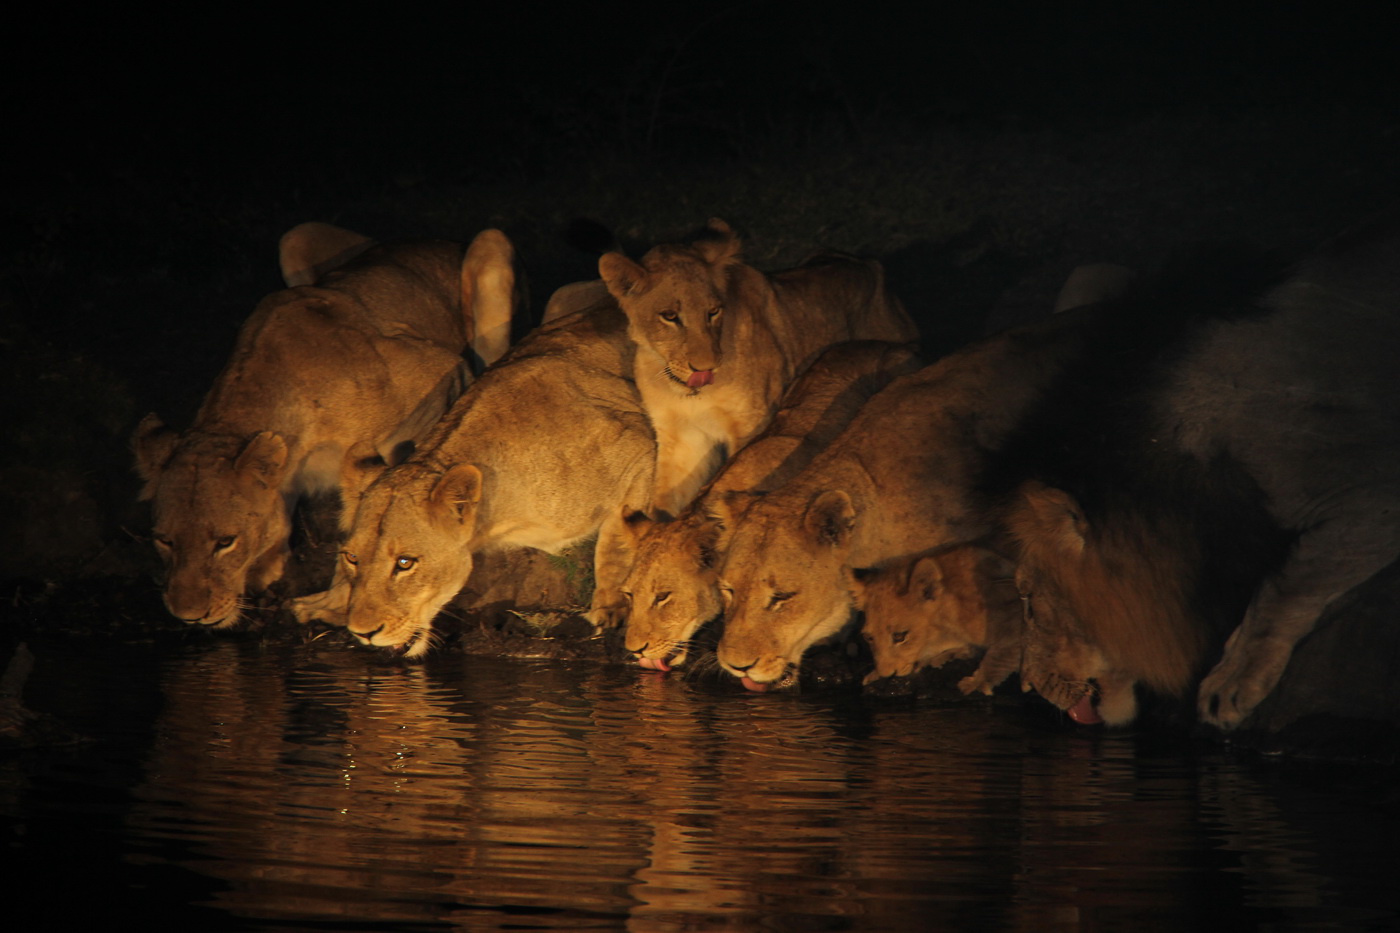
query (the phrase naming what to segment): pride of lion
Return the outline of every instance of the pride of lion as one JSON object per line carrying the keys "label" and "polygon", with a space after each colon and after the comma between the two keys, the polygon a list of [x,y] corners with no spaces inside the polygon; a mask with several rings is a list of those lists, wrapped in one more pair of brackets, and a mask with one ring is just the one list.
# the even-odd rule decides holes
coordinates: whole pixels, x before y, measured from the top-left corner
{"label": "pride of lion", "polygon": [[[283,274],[290,287],[260,304],[190,430],[176,436],[148,417],[133,439],[168,576],[166,604],[176,618],[228,626],[247,597],[276,581],[286,558],[289,508],[300,493],[334,486],[343,499],[341,555],[328,589],[289,601],[294,616],[344,626],[357,641],[417,658],[435,644],[434,620],[464,587],[477,555],[527,546],[553,552],[595,537],[592,603],[582,612],[604,640],[618,627],[627,657],[650,671],[695,670],[700,631],[715,630],[712,666],[752,693],[802,683],[803,661],[814,646],[864,636],[865,683],[912,676],[958,659],[977,664],[961,692],[991,694],[1012,677],[1078,723],[1132,723],[1145,699],[1227,731],[1241,726],[1286,675],[1289,658],[1322,616],[1400,555],[1400,381],[1391,374],[1400,339],[1400,227],[1386,218],[1349,232],[1292,263],[1237,258],[1143,278],[1105,264],[1076,269],[1047,317],[991,335],[923,366],[910,345],[916,329],[876,262],[829,254],[776,274],[747,266],[733,228],[713,220],[690,241],[653,247],[639,262],[613,251],[599,259],[601,281],[561,286],[537,329],[506,351],[516,289],[509,241],[487,230],[465,251],[443,243],[384,247],[326,225],[305,225],[283,238]],[[488,365],[468,387],[472,356]]]}

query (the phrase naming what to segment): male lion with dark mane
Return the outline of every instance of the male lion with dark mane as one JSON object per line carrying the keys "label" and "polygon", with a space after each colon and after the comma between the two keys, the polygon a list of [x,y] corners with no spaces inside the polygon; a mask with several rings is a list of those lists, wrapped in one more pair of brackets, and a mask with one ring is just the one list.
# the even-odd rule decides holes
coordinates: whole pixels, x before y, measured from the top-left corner
{"label": "male lion with dark mane", "polygon": [[1227,730],[1239,726],[1278,683],[1298,642],[1311,631],[1322,612],[1400,556],[1400,383],[1394,363],[1400,348],[1400,226],[1388,217],[1338,238],[1281,273],[1243,278],[1234,288],[1205,285],[1144,293],[1115,307],[1098,326],[1093,351],[1050,392],[1008,450],[1009,527],[1020,546],[1019,582],[1030,602],[1023,680],[1081,721],[1127,722],[1135,715],[1134,683],[1170,696],[1185,697],[1228,631],[1223,654],[1200,682],[1196,705],[1201,719]]}
{"label": "male lion with dark mane", "polygon": [[918,330],[898,300],[886,291],[882,267],[878,263],[825,253],[796,268],[767,275],[742,262],[740,238],[723,221],[711,220],[703,233],[687,245],[667,244],[652,248],[638,264],[619,252],[604,253],[599,262],[600,276],[629,319],[629,333],[636,346],[637,384],[657,438],[655,489],[646,506],[649,512],[669,517],[679,513],[725,461],[763,430],[792,382],[826,346],[849,340],[914,341]]}
{"label": "male lion with dark mane", "polygon": [[487,363],[503,352],[517,300],[513,248],[500,231],[484,230],[469,247],[438,241],[377,246],[363,236],[323,224],[304,224],[283,237],[280,262],[289,288],[265,297],[241,330],[231,359],[215,381],[189,429],[180,434],[167,429],[153,413],[141,421],[132,438],[138,472],[146,482],[140,498],[153,500],[153,539],[167,567],[164,601],[172,615],[186,621],[224,627],[237,621],[246,593],[262,591],[281,577],[287,556],[291,509],[301,494],[338,490],[346,528],[359,495],[395,447],[435,421],[470,375],[461,356],[468,349]]}

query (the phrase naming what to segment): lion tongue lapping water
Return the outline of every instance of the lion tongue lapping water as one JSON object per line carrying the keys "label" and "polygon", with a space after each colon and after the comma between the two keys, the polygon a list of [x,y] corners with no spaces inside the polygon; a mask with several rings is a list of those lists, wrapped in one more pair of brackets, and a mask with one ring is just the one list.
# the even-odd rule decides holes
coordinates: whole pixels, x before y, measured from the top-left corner
{"label": "lion tongue lapping water", "polygon": [[1071,719],[1078,723],[1085,725],[1102,724],[1103,720],[1096,710],[1092,694],[1086,694],[1071,708],[1067,712]]}
{"label": "lion tongue lapping water", "polygon": [[686,383],[687,387],[692,388],[699,388],[713,383],[714,379],[714,375],[712,370],[705,370],[692,372]]}

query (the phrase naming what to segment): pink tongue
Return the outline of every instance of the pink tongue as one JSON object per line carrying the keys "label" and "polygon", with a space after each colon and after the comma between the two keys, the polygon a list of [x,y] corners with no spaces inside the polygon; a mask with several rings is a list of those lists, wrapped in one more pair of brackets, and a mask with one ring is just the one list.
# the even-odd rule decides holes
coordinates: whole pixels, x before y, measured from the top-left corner
{"label": "pink tongue", "polygon": [[770,685],[765,683],[759,683],[754,681],[745,675],[741,680],[745,688],[753,692],[767,692]]}
{"label": "pink tongue", "polygon": [[1071,719],[1078,723],[1087,725],[1102,723],[1102,719],[1096,712],[1091,695],[1086,694],[1067,712]]}
{"label": "pink tongue", "polygon": [[711,384],[713,383],[713,371],[697,371],[692,372],[687,382],[687,387],[696,388]]}

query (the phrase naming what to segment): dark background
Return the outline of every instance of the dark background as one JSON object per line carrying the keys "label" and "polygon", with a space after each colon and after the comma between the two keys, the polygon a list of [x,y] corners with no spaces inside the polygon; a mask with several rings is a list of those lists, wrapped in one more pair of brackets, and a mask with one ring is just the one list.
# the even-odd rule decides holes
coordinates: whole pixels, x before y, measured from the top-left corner
{"label": "dark background", "polygon": [[217,5],[160,13],[149,7],[49,6],[10,12],[1,36],[7,186],[0,212],[0,286],[5,556],[0,575],[46,586],[69,576],[124,572],[144,547],[125,437],[146,410],[185,426],[256,299],[277,287],[276,237],[301,220],[324,219],[378,237],[442,236],[465,240],[486,225],[502,227],[521,251],[537,310],[557,285],[594,275],[595,259],[562,235],[573,217],[601,220],[632,250],[679,236],[716,214],[745,230],[751,262],[772,269],[823,245],[879,256],[937,353],[995,326],[1044,312],[1065,274],[1080,261],[1110,260],[1148,269],[1180,245],[1218,238],[1287,249],[1314,242],[1397,201],[1396,35],[1383,4],[810,4],[758,2],[673,5],[465,4],[446,14],[409,5],[349,4],[316,10]]}

